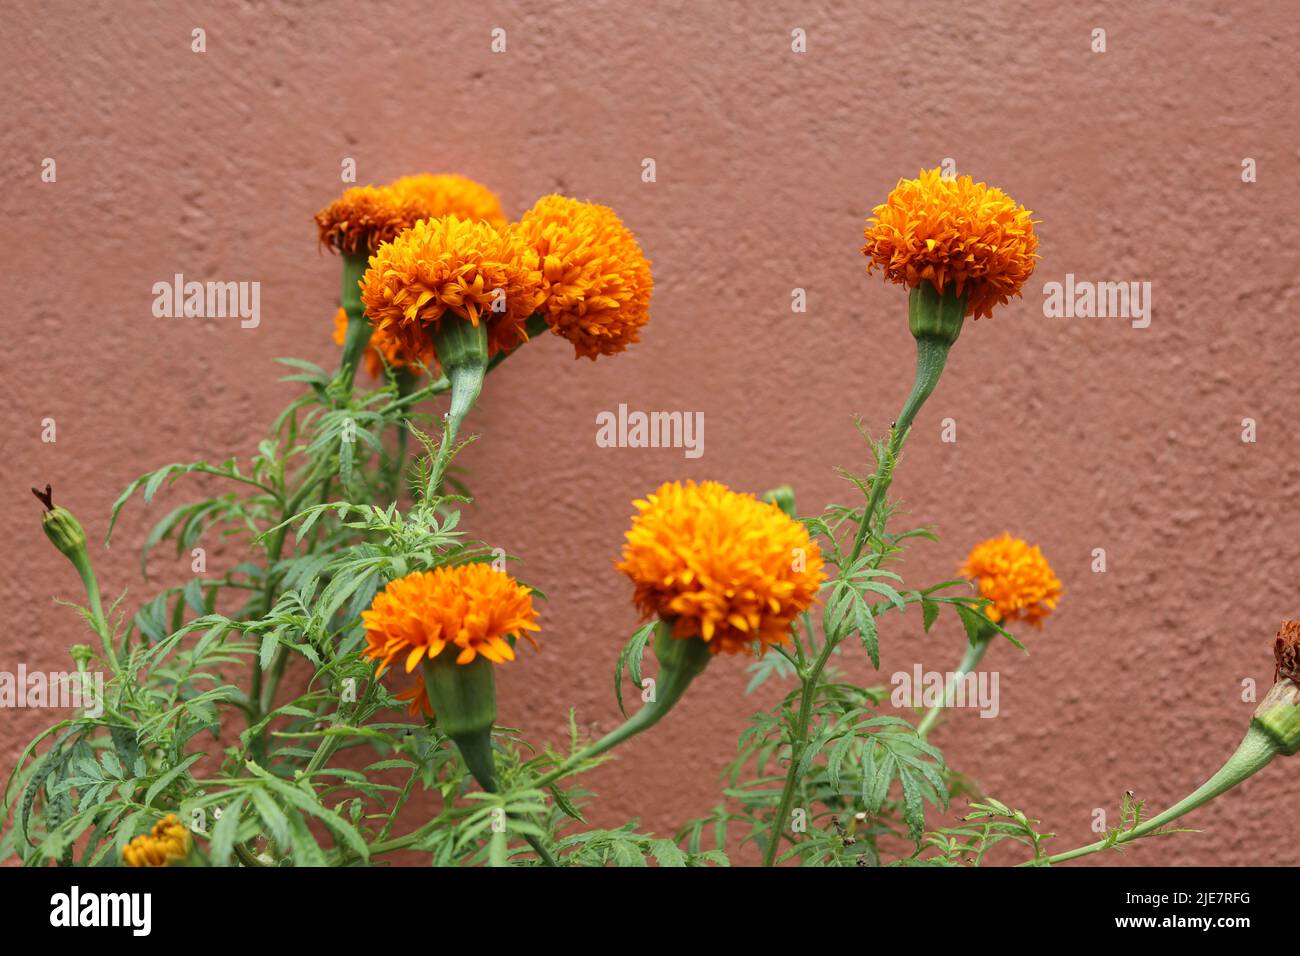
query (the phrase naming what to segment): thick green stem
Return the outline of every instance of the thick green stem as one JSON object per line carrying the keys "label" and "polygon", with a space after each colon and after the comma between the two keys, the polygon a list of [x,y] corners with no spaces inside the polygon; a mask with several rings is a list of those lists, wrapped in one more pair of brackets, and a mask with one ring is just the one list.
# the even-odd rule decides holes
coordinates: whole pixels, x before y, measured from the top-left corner
{"label": "thick green stem", "polygon": [[682,639],[672,637],[673,624],[667,621],[660,621],[656,630],[655,648],[660,667],[656,682],[654,698],[617,728],[593,744],[569,758],[532,784],[540,789],[571,773],[583,763],[600,755],[655,724],[667,714],[681,697],[693,679],[704,670],[711,658],[707,643],[697,637]]}
{"label": "thick green stem", "polygon": [[[911,291],[909,299],[909,328],[917,342],[917,367],[914,382],[897,421],[892,428],[886,461],[881,461],[856,533],[853,548],[844,566],[851,567],[860,556],[885,502],[885,495],[892,481],[894,466],[916,415],[937,384],[945,365],[949,349],[959,336],[965,311],[965,299],[950,289],[941,296],[926,282]],[[810,669],[801,675],[801,699],[791,744],[789,766],[764,857],[764,866],[774,866],[786,822],[791,810],[798,782],[797,771],[807,744],[808,729],[823,670],[838,642],[827,634],[825,644]]]}
{"label": "thick green stem", "polygon": [[924,739],[937,720],[941,712],[952,704],[956,689],[956,685],[960,683],[966,675],[974,671],[982,659],[992,639],[992,634],[986,634],[967,644],[966,651],[951,683],[946,687],[943,701],[931,707],[917,727],[917,735]]}
{"label": "thick green stem", "polygon": [[83,583],[96,630],[100,637],[107,661],[115,672],[119,666],[118,657],[112,639],[112,635],[102,605],[100,589],[89,556],[83,547],[69,556]]}
{"label": "thick green stem", "polygon": [[1234,787],[1269,763],[1280,751],[1278,741],[1256,722],[1252,721],[1248,731],[1237,749],[1220,770],[1193,792],[1160,814],[1121,834],[1115,842],[1110,844],[1103,840],[1037,861],[1028,861],[1019,865],[1052,864],[1063,862],[1103,850],[1111,846],[1123,845],[1151,834]]}
{"label": "thick green stem", "polygon": [[360,295],[360,282],[367,269],[368,257],[364,251],[343,253],[340,302],[348,319],[340,369],[345,390],[350,392],[358,365],[369,343],[373,331],[365,315]]}

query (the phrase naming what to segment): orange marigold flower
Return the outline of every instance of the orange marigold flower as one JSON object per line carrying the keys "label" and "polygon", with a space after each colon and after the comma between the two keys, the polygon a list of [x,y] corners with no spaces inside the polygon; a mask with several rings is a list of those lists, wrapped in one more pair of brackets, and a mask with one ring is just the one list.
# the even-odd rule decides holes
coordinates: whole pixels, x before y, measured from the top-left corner
{"label": "orange marigold flower", "polygon": [[124,863],[132,867],[162,867],[184,860],[189,854],[192,844],[192,838],[188,829],[182,825],[174,814],[169,814],[154,825],[150,833],[135,837],[121,850]]}
{"label": "orange marigold flower", "polygon": [[449,216],[421,221],[376,251],[363,280],[361,297],[368,317],[379,332],[416,355],[431,347],[431,336],[442,321],[465,319],[476,325],[482,320],[488,323],[489,354],[510,350],[528,338],[523,325],[541,301],[537,256],[512,233],[487,223]]}
{"label": "orange marigold flower", "polygon": [[993,622],[1011,622],[1022,619],[1036,628],[1054,609],[1063,592],[1061,583],[1038,547],[1005,533],[1001,537],[983,541],[975,546],[958,572],[976,580],[981,597],[992,601],[985,608],[985,613]]}
{"label": "orange marigold flower", "polygon": [[861,252],[869,258],[867,272],[880,265],[887,280],[913,287],[928,280],[941,295],[950,284],[958,296],[967,295],[966,315],[991,317],[993,307],[1018,294],[1035,267],[1037,241],[1030,212],[997,188],[974,182],[969,175],[946,180],[937,169],[920,172],[917,179],[900,180],[883,205],[876,206],[865,230],[866,243]]}
{"label": "orange marigold flower", "polygon": [[[412,672],[426,656],[431,659],[444,652],[458,652],[456,663],[467,664],[480,655],[495,664],[514,659],[514,650],[506,638],[522,636],[537,646],[529,631],[539,631],[530,590],[508,575],[483,563],[439,567],[429,572],[416,572],[392,581],[374,599],[369,610],[362,612],[368,645],[363,656],[381,661],[379,675],[400,655],[405,655],[405,671]],[[400,698],[409,700],[409,691]]]}
{"label": "orange marigold flower", "polygon": [[736,653],[759,642],[761,649],[786,642],[793,619],[813,603],[824,575],[822,556],[803,525],[789,518],[779,507],[712,481],[701,483],[667,483],[634,505],[638,511],[626,536],[622,562],[616,566],[635,583],[634,602],[645,616],[657,615],[674,623],[674,638],[702,637],[712,652]]}
{"label": "orange marigold flower", "polygon": [[[385,358],[389,366],[398,369],[417,369],[422,365],[426,368],[433,369],[436,363],[431,342],[421,355],[414,357],[399,343],[375,330],[364,354],[364,360],[367,372],[373,378],[380,378],[383,374]],[[335,317],[333,341],[341,347],[346,342],[347,320],[346,311],[340,307]]]}
{"label": "orange marigold flower", "polygon": [[422,174],[400,178],[387,186],[364,186],[351,188],[315,216],[321,243],[346,253],[375,250],[421,220],[449,215],[498,223],[505,222],[499,198],[484,185],[464,176],[445,174],[436,175]]}
{"label": "orange marigold flower", "polygon": [[540,257],[543,296],[542,315],[553,330],[573,343],[577,357],[616,354],[639,340],[639,330],[650,319],[648,310],[653,284],[650,265],[632,232],[626,228],[611,208],[552,194],[539,200],[514,229]]}
{"label": "orange marigold flower", "polygon": [[395,191],[387,187],[363,186],[348,189],[336,200],[317,213],[314,218],[318,227],[320,242],[344,253],[372,251],[382,243],[389,241],[414,224],[411,207]]}
{"label": "orange marigold flower", "polygon": [[403,177],[392,183],[391,187],[404,202],[412,204],[416,219],[436,218],[448,215],[500,224],[506,222],[500,201],[496,194],[479,182],[464,176],[452,174],[421,174]]}

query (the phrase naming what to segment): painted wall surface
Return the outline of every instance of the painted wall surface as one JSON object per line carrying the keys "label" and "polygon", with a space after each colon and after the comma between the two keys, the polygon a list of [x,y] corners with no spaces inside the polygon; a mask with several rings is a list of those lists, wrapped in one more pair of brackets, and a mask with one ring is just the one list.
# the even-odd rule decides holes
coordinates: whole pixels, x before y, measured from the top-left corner
{"label": "painted wall surface", "polygon": [[[934,733],[953,765],[1059,834],[1057,850],[1090,840],[1094,807],[1114,814],[1125,789],[1159,808],[1198,785],[1237,744],[1251,712],[1242,681],[1272,682],[1271,638],[1283,618],[1300,616],[1300,461],[1295,104],[1298,21],[1285,5],[1263,2],[1161,4],[879,3],[218,3],[193,8],[133,1],[110,4],[46,3],[8,11],[0,48],[7,112],[0,134],[8,239],[3,257],[4,347],[1,351],[0,670],[66,668],[66,647],[87,637],[74,614],[50,599],[78,597],[75,573],[43,538],[29,486],[47,483],[101,542],[112,501],[132,478],[161,464],[250,453],[292,391],[272,358],[289,355],[332,364],[339,261],[318,249],[311,215],[341,190],[340,161],[355,157],[362,183],[420,171],[460,171],[497,189],[513,216],[551,190],[615,206],[654,261],[653,319],[635,349],[590,364],[551,336],[529,345],[496,373],[469,424],[482,438],[464,454],[477,498],[467,529],[523,558],[527,578],[545,591],[543,649],[500,671],[500,718],[535,740],[563,741],[569,705],[593,734],[615,724],[612,666],[635,621],[628,582],[612,570],[635,499],[668,478],[715,478],[752,492],[791,482],[806,513],[854,494],[834,469],[867,465],[854,417],[879,434],[897,413],[913,372],[904,292],[864,273],[862,221],[899,178],[953,157],[959,171],[1000,186],[1035,211],[1043,256],[1023,298],[965,329],[938,391],[920,415],[894,486],[914,517],[942,535],[911,550],[902,572],[916,584],[949,577],[974,541],[1008,530],[1041,544],[1068,592],[1025,656],[1003,645],[985,659],[1001,676],[998,718],[955,712]],[[670,718],[590,776],[597,824],[636,818],[661,835],[713,807],[747,715],[778,698],[774,685],[745,698],[745,659],[713,664]],[[1082,864],[1293,864],[1300,765],[1282,761],[1187,821],[1203,830]],[[190,570],[160,551],[142,579],[137,552],[154,520],[207,485],[199,480],[128,506],[111,550],[92,549],[102,580],[132,608]],[[965,640],[954,617],[925,635],[916,611],[883,622],[881,674],[857,653],[842,664],[851,679],[877,685],[899,670],[952,668]],[[261,282],[261,323],[153,317],[151,286],[174,276]],[[597,448],[595,418],[618,407],[704,412],[706,452]],[[1065,278],[1151,282],[1151,323],[1043,316],[1043,284]],[[0,770],[6,771],[49,712],[0,713]],[[242,552],[214,543],[209,562],[240,562]],[[507,29],[507,52],[490,52],[490,30]],[[41,182],[43,158],[57,160],[57,183]],[[791,312],[792,289],[806,289],[807,313]],[[792,29],[807,31],[807,53],[791,52]],[[191,52],[193,28],[206,30],[207,52]],[[1106,30],[1107,51],[1091,52],[1093,28]],[[57,443],[41,440],[45,418],[57,421]],[[1092,571],[1094,548],[1106,549],[1107,572]],[[643,159],[655,159],[658,180],[642,182]],[[957,442],[942,441],[943,420],[956,422]]]}

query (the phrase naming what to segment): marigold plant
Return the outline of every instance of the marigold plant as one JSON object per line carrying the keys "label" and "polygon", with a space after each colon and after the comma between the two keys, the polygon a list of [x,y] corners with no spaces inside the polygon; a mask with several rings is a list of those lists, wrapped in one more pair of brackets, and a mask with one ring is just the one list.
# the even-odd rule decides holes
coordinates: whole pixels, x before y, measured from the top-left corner
{"label": "marigold plant", "polygon": [[[610,207],[548,195],[511,223],[490,189],[464,177],[420,175],[349,189],[316,215],[317,238],[339,253],[338,369],[282,358],[297,393],[249,456],[166,465],[135,479],[111,505],[108,537],[130,503],[153,499],[186,476],[204,476],[204,491],[161,514],[143,538],[143,558],[164,545],[184,559],[219,540],[223,557],[145,598],[103,599],[85,530],[47,484],[35,490],[44,534],[77,572],[93,644],[69,644],[76,712],[42,731],[22,753],[4,788],[0,857],[35,866],[366,866],[413,858],[436,865],[829,865],[980,865],[990,860],[1049,866],[1171,832],[1172,823],[1300,746],[1300,623],[1286,622],[1275,640],[1276,682],[1251,717],[1240,746],[1205,784],[1154,816],[1126,794],[1115,826],[1094,843],[1057,851],[1030,815],[988,794],[949,765],[940,747],[952,693],[896,703],[871,675],[887,654],[960,660],[953,677],[972,678],[986,653],[1030,652],[1012,629],[1071,626],[1062,584],[1038,548],[1008,534],[975,544],[954,580],[918,582],[903,557],[921,540],[955,566],[959,555],[924,525],[910,526],[890,491],[915,421],[953,358],[966,316],[987,317],[1019,294],[1038,257],[1031,213],[997,188],[933,170],[897,183],[866,229],[868,267],[907,287],[906,318],[917,349],[915,376],[895,419],[862,425],[866,469],[841,471],[849,499],[800,514],[794,489],[655,477],[652,492],[600,482],[593,493],[634,511],[616,566],[617,528],[602,552],[572,556],[591,572],[631,580],[625,623],[578,615],[544,641],[564,648],[545,679],[575,683],[577,656],[607,656],[620,720],[598,735],[584,690],[582,712],[538,716],[528,695],[537,658],[516,659],[520,638],[536,645],[543,597],[510,547],[524,547],[527,528],[504,528],[491,544],[461,527],[482,477],[460,456],[473,422],[468,416],[502,361],[565,337],[579,357],[616,359],[646,331],[653,277],[641,243]],[[713,734],[712,713],[751,710],[717,803],[667,833],[592,824],[583,776],[633,736],[671,725]],[[547,730],[567,719],[566,739],[550,743],[498,723],[497,669],[508,665],[512,717]],[[710,666],[710,709],[687,722],[697,678]],[[995,375],[1002,364],[976,339],[963,359]],[[525,394],[502,395],[544,427],[550,413]],[[527,463],[542,490],[564,473],[542,457]],[[959,796],[968,801],[954,826],[935,819]],[[767,685],[764,707],[743,693]],[[860,341],[864,329],[845,326],[843,341]],[[867,384],[894,392],[896,384],[874,375]]]}

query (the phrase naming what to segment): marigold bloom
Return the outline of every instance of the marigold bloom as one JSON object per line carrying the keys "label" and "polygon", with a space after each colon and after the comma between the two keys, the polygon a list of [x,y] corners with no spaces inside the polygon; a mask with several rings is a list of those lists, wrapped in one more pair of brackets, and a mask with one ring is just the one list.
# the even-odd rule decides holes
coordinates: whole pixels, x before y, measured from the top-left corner
{"label": "marigold bloom", "polygon": [[486,221],[495,224],[504,224],[505,218],[500,201],[496,194],[482,184],[465,176],[450,174],[422,174],[402,177],[389,186],[415,214],[415,220],[453,215],[466,219]]}
{"label": "marigold bloom", "polygon": [[192,846],[192,838],[189,830],[182,825],[174,814],[169,814],[154,825],[150,833],[135,837],[122,850],[123,861],[130,867],[158,867],[170,865],[186,858]]}
{"label": "marigold bloom", "polygon": [[[431,660],[444,652],[457,653],[456,664],[469,664],[479,655],[494,663],[515,659],[514,651],[506,637],[521,635],[537,646],[529,631],[539,631],[530,591],[508,575],[483,563],[439,567],[429,572],[416,572],[389,582],[362,614],[367,640],[366,657],[381,661],[380,675],[398,655],[405,655],[405,671],[412,672],[426,656]],[[410,700],[409,690],[400,699]]]}
{"label": "marigold bloom", "polygon": [[974,547],[959,571],[961,575],[976,579],[981,597],[994,602],[985,607],[985,613],[993,622],[1009,622],[1023,620],[1036,628],[1054,610],[1062,593],[1062,586],[1038,547],[1005,533],[1001,537],[983,541]]}
{"label": "marigold bloom", "polygon": [[[383,376],[385,358],[389,366],[395,369],[418,369],[420,365],[433,370],[436,364],[431,342],[422,354],[413,359],[408,351],[398,342],[376,331],[372,335],[369,344],[364,353],[364,360],[367,372],[373,378],[379,378]],[[347,318],[345,310],[340,308],[336,314],[333,341],[340,346],[345,344],[347,330]]]}
{"label": "marigold bloom", "polygon": [[510,350],[527,339],[524,324],[540,302],[540,274],[537,269],[537,256],[508,231],[489,224],[448,216],[420,222],[377,250],[363,279],[361,296],[367,315],[378,332],[417,355],[432,347],[430,338],[443,321],[487,322],[490,355]]}
{"label": "marigold bloom", "polygon": [[320,242],[344,253],[372,251],[414,224],[411,210],[398,194],[388,187],[362,186],[348,189],[340,197],[317,213],[314,218],[318,227]]}
{"label": "marigold bloom", "polygon": [[974,182],[969,175],[946,180],[937,169],[920,172],[917,179],[900,180],[883,205],[876,206],[865,231],[866,243],[861,252],[869,258],[868,273],[880,265],[887,280],[913,287],[929,281],[941,295],[950,285],[958,296],[967,295],[966,315],[991,317],[993,307],[1018,294],[1035,267],[1037,241],[1030,212],[997,188]]}
{"label": "marigold bloom", "polygon": [[499,198],[485,186],[464,176],[446,174],[436,175],[422,174],[401,178],[385,186],[364,186],[351,188],[315,215],[321,243],[344,253],[372,252],[421,220],[450,215],[500,224],[505,222]]}
{"label": "marigold bloom", "polygon": [[790,519],[779,507],[712,481],[701,483],[667,483],[634,505],[638,511],[626,536],[622,562],[616,566],[635,583],[634,602],[643,614],[674,621],[674,638],[702,637],[712,652],[738,653],[759,641],[762,649],[786,641],[792,620],[811,605],[824,578],[822,556],[804,526]]}
{"label": "marigold bloom", "polygon": [[514,228],[518,234],[540,257],[544,300],[540,311],[550,327],[573,343],[576,355],[591,358],[620,352],[639,340],[639,330],[649,319],[649,302],[653,286],[650,265],[632,232],[626,228],[611,208],[556,195],[541,198]]}

